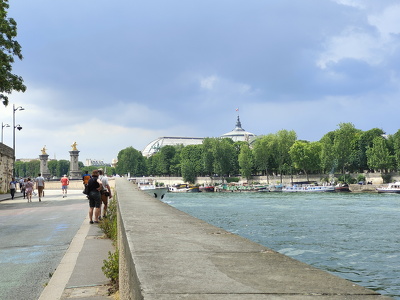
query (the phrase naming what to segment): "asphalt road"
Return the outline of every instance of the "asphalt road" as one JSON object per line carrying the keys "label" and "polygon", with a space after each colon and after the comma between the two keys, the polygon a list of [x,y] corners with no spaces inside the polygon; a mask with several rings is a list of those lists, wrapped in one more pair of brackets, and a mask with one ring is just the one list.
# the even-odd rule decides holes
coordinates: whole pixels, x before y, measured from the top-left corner
{"label": "asphalt road", "polygon": [[40,203],[37,196],[33,198],[33,203],[28,203],[23,197],[0,202],[0,299],[38,299],[45,286],[56,269],[74,237],[88,213],[88,201],[81,190],[69,190],[67,198],[62,198],[61,190],[45,190],[45,196]]}

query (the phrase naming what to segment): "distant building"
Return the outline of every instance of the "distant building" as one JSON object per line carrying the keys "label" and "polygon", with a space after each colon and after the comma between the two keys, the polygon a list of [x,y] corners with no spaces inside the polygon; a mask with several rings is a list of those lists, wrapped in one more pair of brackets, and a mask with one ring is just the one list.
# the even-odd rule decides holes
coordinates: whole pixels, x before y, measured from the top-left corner
{"label": "distant building", "polygon": [[180,137],[161,137],[151,142],[146,146],[142,152],[142,156],[148,157],[156,153],[163,147],[169,145],[173,146],[182,144],[184,146],[191,145],[202,144],[204,138],[200,138]]}
{"label": "distant building", "polygon": [[[161,137],[155,140],[154,140],[147,145],[142,152],[142,156],[148,157],[158,152],[163,146],[169,145],[173,146],[182,144],[183,146],[192,145],[202,144],[204,138],[188,137]],[[240,119],[238,115],[235,128],[231,131],[219,137],[226,138],[231,138],[234,142],[241,141],[246,141],[250,143],[256,138],[256,135],[250,132],[245,131],[241,126]]]}
{"label": "distant building", "polygon": [[246,141],[250,143],[255,139],[256,135],[250,132],[245,131],[241,126],[241,123],[238,115],[235,128],[231,131],[222,135],[221,137],[226,138],[231,138],[234,142],[241,141]]}
{"label": "distant building", "polygon": [[86,159],[86,161],[84,165],[88,167],[91,166],[110,166],[112,165],[108,163],[104,163],[104,161],[102,160],[90,159]]}

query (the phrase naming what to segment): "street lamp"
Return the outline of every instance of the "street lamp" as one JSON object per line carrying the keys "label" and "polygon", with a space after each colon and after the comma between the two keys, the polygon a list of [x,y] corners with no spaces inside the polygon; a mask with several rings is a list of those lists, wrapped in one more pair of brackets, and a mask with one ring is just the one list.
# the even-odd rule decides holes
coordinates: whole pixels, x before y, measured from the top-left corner
{"label": "street lamp", "polygon": [[8,124],[3,124],[3,123],[2,121],[1,135],[1,143],[3,143],[3,131],[4,127],[10,127],[10,125]]}
{"label": "street lamp", "polygon": [[13,175],[15,178],[15,162],[16,158],[15,145],[15,129],[21,130],[23,128],[18,124],[19,125],[15,125],[15,113],[17,110],[20,111],[25,109],[21,106],[17,106],[19,107],[15,108],[15,104],[13,104],[13,150],[14,154],[13,165]]}

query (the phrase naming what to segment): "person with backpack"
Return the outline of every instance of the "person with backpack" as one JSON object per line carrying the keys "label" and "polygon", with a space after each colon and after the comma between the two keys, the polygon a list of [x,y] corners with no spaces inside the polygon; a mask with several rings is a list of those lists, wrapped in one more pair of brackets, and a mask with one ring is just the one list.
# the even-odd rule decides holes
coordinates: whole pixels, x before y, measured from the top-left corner
{"label": "person with backpack", "polygon": [[106,217],[108,206],[108,201],[109,197],[110,199],[112,198],[111,189],[108,180],[107,176],[104,175],[102,169],[100,169],[98,170],[99,174],[99,178],[102,184],[101,197],[101,201],[103,205],[103,214],[101,214],[101,208],[100,211],[100,216],[103,216],[98,219],[102,220],[101,219]]}
{"label": "person with backpack", "polygon": [[97,223],[99,222],[99,218],[101,206],[101,196],[100,192],[102,189],[102,184],[100,180],[99,179],[99,175],[98,170],[94,170],[92,173],[91,177],[87,184],[88,188],[89,210],[89,214],[90,224]]}

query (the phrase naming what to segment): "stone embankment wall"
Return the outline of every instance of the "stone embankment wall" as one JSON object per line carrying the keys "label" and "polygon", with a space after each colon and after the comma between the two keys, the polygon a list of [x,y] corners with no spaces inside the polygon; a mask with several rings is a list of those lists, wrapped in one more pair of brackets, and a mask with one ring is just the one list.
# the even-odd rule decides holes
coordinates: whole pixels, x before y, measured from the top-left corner
{"label": "stone embankment wall", "polygon": [[[284,175],[281,180],[281,176],[255,176],[249,181],[243,178],[239,181],[239,184],[256,182],[262,184],[268,184],[273,185],[282,183],[286,185],[297,182],[306,182],[308,177],[304,175]],[[171,186],[177,184],[184,183],[182,177],[170,177],[166,176],[164,177],[151,177],[156,181],[165,185]],[[196,183],[200,185],[216,185],[222,183],[222,179],[219,177],[198,177]],[[379,185],[384,184],[380,173],[362,173],[366,178],[366,182],[372,182],[373,185]],[[321,182],[322,178],[330,177],[329,175],[319,174],[313,174],[308,176],[309,181]],[[400,177],[399,173],[391,173],[392,181],[400,181]],[[349,174],[354,178],[358,178],[356,177],[360,174]],[[334,174],[333,177],[337,178],[341,176],[341,174]]]}
{"label": "stone embankment wall", "polygon": [[13,149],[9,147],[2,143],[0,143],[0,193],[7,193],[9,190],[9,182],[10,182],[12,178],[13,168]]}
{"label": "stone embankment wall", "polygon": [[152,300],[157,299],[196,299],[200,300],[215,299],[223,300],[274,299],[346,299],[361,300],[390,299],[358,285],[283,255],[263,246],[197,219],[158,200],[138,189],[136,185],[123,178],[116,178],[116,193],[118,205],[119,286],[121,299],[129,300],[134,299]]}

